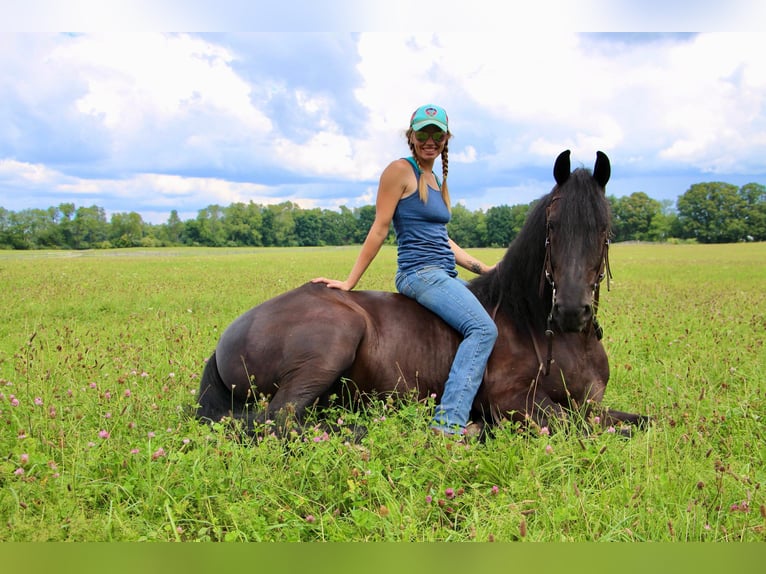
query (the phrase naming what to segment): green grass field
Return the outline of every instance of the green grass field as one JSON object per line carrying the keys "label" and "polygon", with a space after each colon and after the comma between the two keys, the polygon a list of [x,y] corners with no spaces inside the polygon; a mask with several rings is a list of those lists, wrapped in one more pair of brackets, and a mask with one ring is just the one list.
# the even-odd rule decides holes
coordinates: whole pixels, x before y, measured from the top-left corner
{"label": "green grass field", "polygon": [[[609,432],[586,437],[564,432],[537,436],[519,433],[509,424],[485,443],[458,447],[427,432],[430,404],[412,404],[397,410],[384,401],[361,413],[333,412],[342,429],[364,423],[370,432],[359,445],[347,441],[349,433],[307,435],[306,440],[265,440],[256,446],[238,444],[221,424],[210,428],[188,418],[203,366],[223,329],[244,310],[318,275],[345,277],[358,248],[125,250],[97,252],[0,252],[0,541],[74,540],[377,541],[766,541],[766,385],[764,381],[766,318],[766,243],[716,246],[614,245],[610,253],[614,277],[610,292],[602,292],[600,316],[613,373],[604,401],[611,407],[655,416],[654,427],[627,440]],[[395,250],[386,246],[358,288],[393,290]],[[486,263],[498,260],[503,250],[475,250]]]}

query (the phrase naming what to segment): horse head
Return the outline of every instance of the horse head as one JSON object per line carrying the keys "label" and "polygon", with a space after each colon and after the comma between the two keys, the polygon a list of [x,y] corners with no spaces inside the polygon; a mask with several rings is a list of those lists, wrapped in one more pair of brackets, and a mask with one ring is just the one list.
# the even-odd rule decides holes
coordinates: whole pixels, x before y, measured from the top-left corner
{"label": "horse head", "polygon": [[545,260],[543,274],[545,281],[550,285],[552,296],[549,323],[555,323],[563,332],[582,332],[593,323],[598,300],[599,284],[608,273],[608,249],[610,229],[610,212],[605,190],[611,171],[609,158],[599,150],[593,171],[579,168],[570,173],[570,153],[568,149],[559,155],[555,163],[553,172],[556,185],[550,195],[546,211],[546,221]]}

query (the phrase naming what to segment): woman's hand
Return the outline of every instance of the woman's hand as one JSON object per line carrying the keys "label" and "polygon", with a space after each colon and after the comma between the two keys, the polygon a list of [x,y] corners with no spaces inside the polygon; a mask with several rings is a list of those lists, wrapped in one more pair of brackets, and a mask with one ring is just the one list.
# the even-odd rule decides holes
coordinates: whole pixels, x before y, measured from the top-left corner
{"label": "woman's hand", "polygon": [[323,277],[319,277],[311,280],[312,283],[325,283],[328,288],[337,289],[345,291],[349,291],[353,289],[353,285],[350,285],[347,280],[345,281],[340,281]]}

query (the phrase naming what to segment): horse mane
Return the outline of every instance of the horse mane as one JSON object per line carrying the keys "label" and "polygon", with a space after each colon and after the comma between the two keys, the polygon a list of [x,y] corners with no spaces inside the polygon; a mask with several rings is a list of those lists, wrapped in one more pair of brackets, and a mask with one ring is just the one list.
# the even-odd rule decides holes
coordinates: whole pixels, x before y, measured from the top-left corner
{"label": "horse mane", "polygon": [[[602,241],[599,229],[609,228],[610,216],[608,202],[605,197],[604,189],[596,183],[590,170],[581,167],[575,170],[563,185],[557,185],[548,193],[533,204],[519,233],[509,246],[504,256],[494,270],[471,281],[470,288],[490,313],[504,312],[519,328],[543,329],[549,312],[552,297],[551,288],[543,279],[547,231],[546,227],[547,209],[555,198],[558,202],[560,240],[571,243],[587,241]],[[541,294],[541,280],[544,286]]]}
{"label": "horse mane", "polygon": [[469,286],[476,296],[492,314],[501,311],[513,319],[517,325],[538,324],[547,313],[544,303],[539,294],[540,282],[545,254],[546,220],[546,210],[552,199],[553,191],[534,202],[520,231],[510,244],[503,257],[492,272],[473,279]]}

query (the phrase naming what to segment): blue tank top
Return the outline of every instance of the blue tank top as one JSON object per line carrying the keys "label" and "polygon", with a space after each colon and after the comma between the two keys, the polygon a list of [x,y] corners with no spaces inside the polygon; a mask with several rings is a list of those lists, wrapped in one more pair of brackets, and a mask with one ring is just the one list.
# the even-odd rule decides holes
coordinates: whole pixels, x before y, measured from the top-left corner
{"label": "blue tank top", "polygon": [[[436,266],[446,270],[452,277],[457,276],[455,256],[449,245],[446,225],[450,220],[451,214],[443,199],[440,191],[428,186],[428,201],[424,204],[416,192],[400,200],[394,212],[393,221],[398,247],[398,269],[407,272],[429,266]],[[418,183],[420,175],[416,164],[412,158],[407,158],[413,169]]]}

